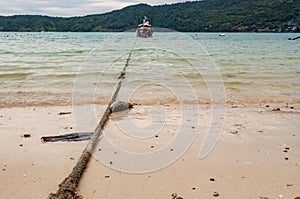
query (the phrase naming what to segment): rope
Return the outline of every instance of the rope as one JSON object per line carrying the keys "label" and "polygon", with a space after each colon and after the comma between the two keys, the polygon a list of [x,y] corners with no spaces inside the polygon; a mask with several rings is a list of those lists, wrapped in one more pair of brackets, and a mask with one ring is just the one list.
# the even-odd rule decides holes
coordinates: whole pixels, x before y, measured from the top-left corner
{"label": "rope", "polygon": [[48,199],[74,199],[78,198],[77,192],[76,192],[82,175],[99,140],[99,137],[103,135],[102,129],[103,129],[105,125],[109,118],[110,113],[110,106],[116,99],[122,84],[122,82],[125,77],[126,68],[129,66],[129,62],[135,47],[137,40],[136,39],[127,59],[125,65],[123,69],[120,73],[115,91],[104,113],[93,134],[86,147],[82,153],[76,165],[69,176],[63,180],[63,182],[59,184],[59,190],[55,193],[50,193]]}

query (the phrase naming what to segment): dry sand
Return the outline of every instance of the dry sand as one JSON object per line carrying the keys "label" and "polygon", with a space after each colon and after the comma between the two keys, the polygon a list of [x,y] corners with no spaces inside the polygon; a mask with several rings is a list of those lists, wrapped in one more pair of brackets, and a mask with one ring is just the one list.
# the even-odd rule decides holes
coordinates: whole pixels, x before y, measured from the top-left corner
{"label": "dry sand", "polygon": [[[300,105],[272,104],[268,107],[264,104],[239,105],[228,105],[226,111],[225,124],[221,135],[213,151],[204,159],[198,158],[200,148],[210,121],[210,112],[209,105],[200,105],[200,124],[197,130],[197,135],[191,147],[172,165],[154,172],[139,174],[132,174],[114,170],[102,164],[95,155],[88,166],[79,187],[79,193],[86,198],[92,199],[96,198],[117,199],[129,198],[136,199],[170,199],[172,192],[185,199],[214,198],[236,199],[265,198],[273,199],[278,198],[293,199],[300,196]],[[77,125],[72,107],[68,106],[61,106],[57,107],[36,107],[0,108],[0,198],[47,198],[50,192],[56,192],[59,183],[70,173],[87,142],[55,143],[42,143],[40,137],[47,135],[55,135],[75,132]],[[105,130],[106,135],[119,144],[133,150],[140,150],[140,146],[125,142],[120,137],[114,125],[116,121],[121,121],[124,116],[113,116]],[[172,139],[172,132],[178,122],[175,118],[168,131],[160,134],[160,141],[150,141],[145,145],[150,151],[162,148],[168,139]],[[143,125],[147,120],[147,107],[137,106],[125,114],[134,115],[139,115],[139,120]],[[86,126],[86,131],[93,131],[96,125],[95,120],[89,121],[89,116],[82,116],[86,119],[81,126]],[[102,110],[106,107],[99,107],[95,110],[98,112],[97,119],[101,116]],[[62,112],[69,111],[73,114],[65,115],[58,115]],[[169,108],[171,116],[175,114],[171,104]],[[22,137],[25,134],[30,134],[29,138]],[[280,107],[278,111],[272,110]]]}

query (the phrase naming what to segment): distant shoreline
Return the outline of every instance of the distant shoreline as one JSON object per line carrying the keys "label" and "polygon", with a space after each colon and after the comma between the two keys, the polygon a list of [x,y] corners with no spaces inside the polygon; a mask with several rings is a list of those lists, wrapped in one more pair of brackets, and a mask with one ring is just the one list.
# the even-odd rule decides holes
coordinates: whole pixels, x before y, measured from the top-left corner
{"label": "distant shoreline", "polygon": [[[132,30],[122,31],[1,31],[0,29],[0,33],[114,33],[131,32],[135,32],[134,29],[130,29]],[[266,32],[248,31],[239,31],[241,32],[235,31],[196,31],[179,31],[171,30],[167,31],[155,31],[156,32],[173,32],[192,33],[270,33],[287,34],[287,33],[294,34],[299,34],[300,32]],[[155,26],[154,29],[155,30]]]}
{"label": "distant shoreline", "polygon": [[101,14],[93,14],[84,16],[62,17],[55,17],[40,15],[24,15],[0,16],[0,31],[40,32],[41,31],[69,32],[120,32],[136,28],[142,21],[144,16],[147,16],[151,24],[155,27],[162,27],[182,32],[296,32],[300,33],[300,26],[299,9],[300,5],[299,1],[271,1],[263,0],[259,1],[225,0],[212,1],[208,0],[206,1],[193,1],[168,5],[151,6],[143,3]]}

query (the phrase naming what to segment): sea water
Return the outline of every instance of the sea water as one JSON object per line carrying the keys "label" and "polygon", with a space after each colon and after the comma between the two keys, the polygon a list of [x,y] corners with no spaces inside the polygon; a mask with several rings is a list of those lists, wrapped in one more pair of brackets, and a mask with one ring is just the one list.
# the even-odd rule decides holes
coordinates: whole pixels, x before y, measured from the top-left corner
{"label": "sea water", "polygon": [[128,62],[125,78],[122,82],[122,87],[119,94],[119,99],[126,100],[148,105],[160,103],[175,103],[179,102],[194,103],[209,103],[216,101],[231,103],[249,103],[272,102],[300,103],[300,40],[287,40],[298,35],[290,33],[227,33],[223,36],[219,36],[219,33],[189,33],[167,32],[155,32],[151,38],[137,38],[134,32],[116,33],[62,33],[44,32],[34,33],[0,32],[0,107],[22,106],[88,104],[94,103],[101,104],[107,104],[115,88],[120,73]]}

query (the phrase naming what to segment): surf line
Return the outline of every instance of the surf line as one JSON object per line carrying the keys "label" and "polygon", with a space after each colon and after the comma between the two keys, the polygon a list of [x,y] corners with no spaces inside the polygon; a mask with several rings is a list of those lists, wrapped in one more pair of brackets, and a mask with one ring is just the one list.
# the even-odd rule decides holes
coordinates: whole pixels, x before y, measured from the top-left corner
{"label": "surf line", "polygon": [[131,49],[123,69],[118,77],[118,81],[116,85],[116,88],[112,97],[102,117],[92,135],[91,138],[82,153],[78,161],[70,174],[59,184],[59,188],[56,193],[50,193],[48,199],[74,199],[79,198],[77,191],[78,186],[82,175],[91,157],[93,152],[97,145],[99,140],[99,137],[103,135],[102,131],[106,123],[109,119],[109,115],[111,114],[110,107],[112,103],[116,101],[119,91],[121,88],[122,82],[125,77],[126,69],[129,65],[130,60],[138,39],[136,38],[133,45],[132,49]]}

